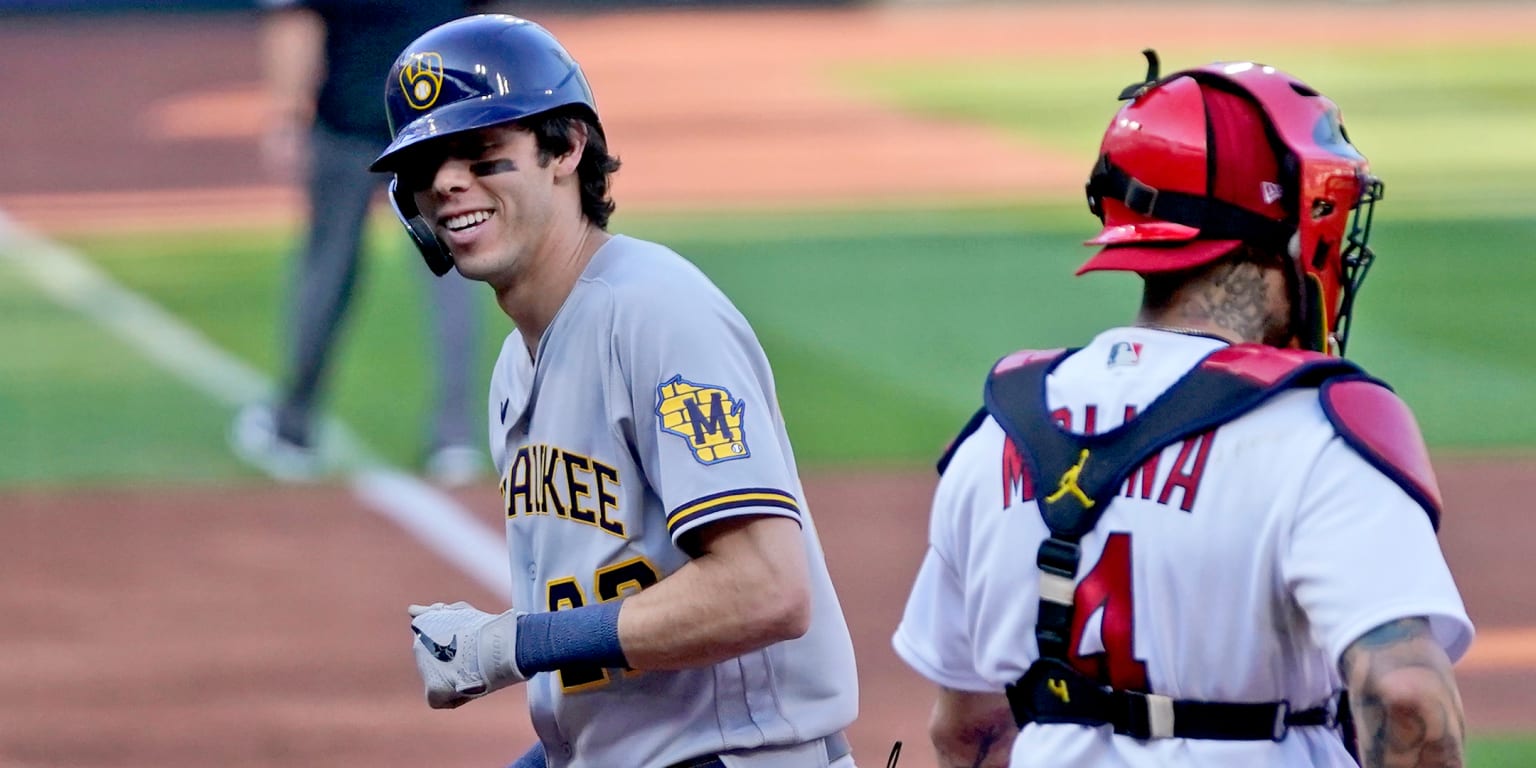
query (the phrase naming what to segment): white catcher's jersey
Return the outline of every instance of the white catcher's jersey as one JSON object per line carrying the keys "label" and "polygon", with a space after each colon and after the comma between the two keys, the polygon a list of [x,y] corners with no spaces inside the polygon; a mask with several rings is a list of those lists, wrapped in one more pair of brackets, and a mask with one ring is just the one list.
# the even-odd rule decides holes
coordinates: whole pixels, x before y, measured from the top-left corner
{"label": "white catcher's jersey", "polygon": [[556,610],[621,598],[670,575],[690,559],[678,542],[687,531],[736,515],[779,515],[800,522],[811,571],[813,616],[808,634],[708,667],[673,672],[579,669],[536,675],[527,685],[532,720],[553,768],[650,768],[717,751],[810,741],[845,728],[857,715],[857,684],[851,641],[804,498],[767,360],[750,326],[732,304],[697,268],[664,246],[616,235],[597,251],[540,341],[535,367],[518,332],[508,335],[493,373],[489,405],[491,450],[501,478],[515,607],[533,611]]}
{"label": "white catcher's jersey", "polygon": [[[1118,688],[1137,687],[1176,698],[1237,702],[1288,701],[1298,710],[1320,705],[1342,685],[1336,666],[1348,644],[1379,624],[1403,617],[1428,616],[1435,637],[1455,661],[1470,645],[1473,630],[1424,511],[1405,492],[1346,445],[1322,412],[1315,389],[1290,390],[1208,434],[1170,445],[1158,454],[1156,468],[1133,475],[1082,542],[1073,636],[1075,655],[1106,671]],[[925,677],[949,689],[998,693],[1023,674],[1038,655],[1034,631],[1039,599],[1035,553],[1048,534],[1036,502],[1022,500],[1017,455],[998,423],[990,418],[959,447],[941,479],[933,503],[929,547],[893,641],[897,653]],[[1141,328],[1110,329],[1057,367],[1047,379],[1047,404],[1075,432],[1104,432],[1124,423],[1224,341]],[[1028,766],[1355,766],[1333,730],[1295,727],[1284,741],[1140,740],[1114,735],[1108,727],[1030,724],[1020,733],[1012,753],[1012,768]],[[1035,489],[1049,495],[1056,487],[1052,477]]]}

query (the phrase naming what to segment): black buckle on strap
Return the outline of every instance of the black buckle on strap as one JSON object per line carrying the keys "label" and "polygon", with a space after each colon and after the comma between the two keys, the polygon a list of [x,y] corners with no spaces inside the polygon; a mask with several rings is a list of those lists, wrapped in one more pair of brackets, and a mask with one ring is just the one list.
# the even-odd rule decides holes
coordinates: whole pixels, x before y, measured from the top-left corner
{"label": "black buckle on strap", "polygon": [[1132,176],[1126,176],[1126,183],[1124,196],[1122,203],[1130,210],[1140,215],[1151,216],[1157,205],[1159,190],[1144,183]]}
{"label": "black buckle on strap", "polygon": [[1329,697],[1323,706],[1324,716],[1323,725],[1331,730],[1341,725],[1340,714],[1340,709],[1348,706],[1342,691]]}
{"label": "black buckle on strap", "polygon": [[1140,693],[1128,691],[1114,691],[1111,695],[1117,702],[1121,715],[1117,723],[1112,721],[1115,732],[1141,740],[1152,739],[1151,719],[1147,697]]}
{"label": "black buckle on strap", "polygon": [[1070,579],[1074,578],[1081,558],[1081,551],[1077,543],[1053,537],[1043,540],[1037,554],[1037,565],[1041,570]]}
{"label": "black buckle on strap", "polygon": [[1272,737],[1273,741],[1278,742],[1283,741],[1287,735],[1290,727],[1289,719],[1291,710],[1290,704],[1288,700],[1281,700],[1276,703],[1275,710],[1274,729]]}
{"label": "black buckle on strap", "polygon": [[[1042,657],[1065,658],[1069,648],[1073,610],[1070,589],[1080,561],[1080,547],[1073,541],[1053,537],[1043,540],[1037,553],[1037,566],[1042,573],[1042,585],[1035,631],[1038,648]],[[1048,589],[1047,585],[1061,585],[1059,589]],[[1067,594],[1052,594],[1053,591]]]}

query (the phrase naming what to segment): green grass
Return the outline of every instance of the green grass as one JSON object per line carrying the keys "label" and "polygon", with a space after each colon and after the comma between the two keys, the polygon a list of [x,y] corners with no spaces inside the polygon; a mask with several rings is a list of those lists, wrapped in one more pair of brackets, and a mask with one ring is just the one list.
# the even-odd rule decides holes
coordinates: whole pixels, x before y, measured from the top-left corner
{"label": "green grass", "polygon": [[0,355],[0,424],[7,446],[0,461],[0,484],[109,483],[147,479],[178,481],[221,478],[240,472],[227,452],[209,448],[219,445],[226,415],[216,403],[189,388],[93,324],[43,298],[5,261],[0,259],[0,322],[10,354]]}
{"label": "green grass", "polygon": [[1469,739],[1466,750],[1466,765],[1470,768],[1527,768],[1536,763],[1536,737],[1511,735],[1504,735]]}

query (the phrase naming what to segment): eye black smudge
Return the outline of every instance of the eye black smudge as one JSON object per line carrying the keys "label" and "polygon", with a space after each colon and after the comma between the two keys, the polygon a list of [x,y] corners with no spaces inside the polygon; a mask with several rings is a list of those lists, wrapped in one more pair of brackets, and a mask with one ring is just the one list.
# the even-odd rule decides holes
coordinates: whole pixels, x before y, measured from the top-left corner
{"label": "eye black smudge", "polygon": [[478,162],[471,164],[469,169],[474,175],[481,177],[517,171],[517,167],[514,160],[503,158],[499,159]]}

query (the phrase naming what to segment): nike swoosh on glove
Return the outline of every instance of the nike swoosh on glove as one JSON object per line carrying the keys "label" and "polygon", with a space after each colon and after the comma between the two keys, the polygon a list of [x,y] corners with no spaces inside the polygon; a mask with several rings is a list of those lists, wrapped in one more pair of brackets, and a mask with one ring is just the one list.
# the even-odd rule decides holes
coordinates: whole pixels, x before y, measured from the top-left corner
{"label": "nike swoosh on glove", "polygon": [[499,689],[527,680],[515,663],[517,617],[524,612],[513,610],[497,615],[481,611],[462,601],[449,604],[437,603],[430,606],[412,605],[408,608],[414,635],[412,649],[417,668],[425,684],[425,693],[429,706],[436,709],[454,708]]}

